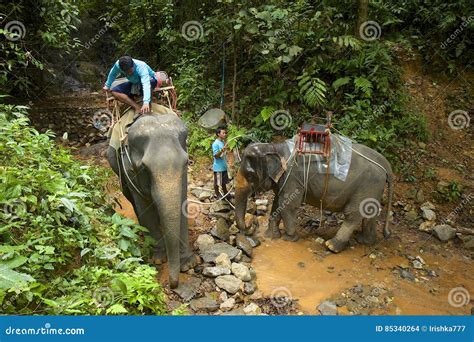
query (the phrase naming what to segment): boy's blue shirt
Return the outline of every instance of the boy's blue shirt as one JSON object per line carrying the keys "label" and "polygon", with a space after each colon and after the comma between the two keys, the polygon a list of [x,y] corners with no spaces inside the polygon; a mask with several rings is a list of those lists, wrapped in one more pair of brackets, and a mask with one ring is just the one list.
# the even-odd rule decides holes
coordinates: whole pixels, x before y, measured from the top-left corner
{"label": "boy's blue shirt", "polygon": [[150,104],[151,94],[150,88],[149,86],[151,78],[155,80],[154,71],[144,62],[133,58],[134,66],[134,70],[132,75],[126,75],[120,68],[118,59],[110,71],[105,85],[110,88],[112,84],[120,72],[125,75],[125,76],[131,83],[136,84],[141,82],[143,91],[143,104]]}
{"label": "boy's blue shirt", "polygon": [[213,143],[212,145],[213,159],[214,160],[213,165],[213,171],[216,172],[220,172],[227,171],[227,165],[226,161],[225,154],[221,155],[221,157],[217,158],[216,159],[216,154],[220,151],[221,151],[224,146],[224,142],[219,139],[216,139]]}

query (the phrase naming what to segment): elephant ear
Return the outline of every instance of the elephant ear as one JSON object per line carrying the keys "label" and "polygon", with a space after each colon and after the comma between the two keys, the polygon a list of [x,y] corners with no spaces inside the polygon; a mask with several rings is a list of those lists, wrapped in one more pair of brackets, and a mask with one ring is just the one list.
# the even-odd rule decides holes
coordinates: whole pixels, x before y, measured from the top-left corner
{"label": "elephant ear", "polygon": [[268,176],[277,184],[279,180],[286,170],[286,161],[279,155],[275,153],[272,153],[267,155],[267,168]]}

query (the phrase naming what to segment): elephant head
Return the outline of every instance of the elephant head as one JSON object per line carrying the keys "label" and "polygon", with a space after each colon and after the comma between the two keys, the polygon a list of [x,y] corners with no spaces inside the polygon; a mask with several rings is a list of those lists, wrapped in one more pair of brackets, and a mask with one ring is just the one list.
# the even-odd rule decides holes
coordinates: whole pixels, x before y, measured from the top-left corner
{"label": "elephant head", "polygon": [[285,156],[283,144],[270,144],[256,143],[248,146],[244,151],[240,167],[236,179],[235,202],[235,214],[237,227],[242,231],[246,230],[244,220],[247,207],[247,201],[249,196],[253,193],[257,193],[270,190],[276,186],[285,170],[283,166],[284,162],[282,160]]}

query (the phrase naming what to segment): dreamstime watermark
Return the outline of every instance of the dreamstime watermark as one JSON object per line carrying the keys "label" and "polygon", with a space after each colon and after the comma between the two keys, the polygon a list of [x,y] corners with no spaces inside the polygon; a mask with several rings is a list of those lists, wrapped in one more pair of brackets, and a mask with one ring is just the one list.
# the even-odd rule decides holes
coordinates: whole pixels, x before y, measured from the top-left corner
{"label": "dreamstime watermark", "polygon": [[19,21],[13,20],[15,21],[9,21],[4,27],[5,34],[4,32],[4,34],[6,38],[7,39],[14,42],[19,40],[25,37],[26,31],[26,29],[23,23]]}
{"label": "dreamstime watermark", "polygon": [[52,328],[50,323],[45,323],[44,327],[36,328],[17,328],[9,326],[8,328],[5,328],[5,334],[8,335],[85,335],[85,328]]}
{"label": "dreamstime watermark", "polygon": [[27,207],[24,201],[23,201],[19,199],[15,199],[15,200],[11,202],[4,205],[3,210],[5,214],[6,217],[11,218],[18,218],[21,214],[26,212],[27,211]]}
{"label": "dreamstime watermark", "polygon": [[459,214],[463,209],[465,205],[470,203],[470,202],[474,197],[474,192],[473,194],[472,192],[468,194],[465,199],[463,199],[459,205],[453,210],[450,213],[443,221],[446,222],[448,221],[453,222],[453,221],[457,215],[458,216]]}
{"label": "dreamstime watermark", "polygon": [[106,22],[103,28],[100,29],[97,34],[88,41],[84,46],[87,50],[88,49],[94,44],[111,28],[112,24],[114,24],[122,17],[122,13],[120,12],[112,18],[111,19],[111,20]]}
{"label": "dreamstime watermark", "polygon": [[95,290],[92,296],[94,300],[94,301],[98,307],[103,308],[109,307],[114,301],[114,293],[111,288],[107,287],[102,287],[96,290]]}
{"label": "dreamstime watermark", "polygon": [[466,305],[470,302],[470,295],[467,289],[463,287],[456,287],[451,289],[448,295],[448,303],[452,306],[457,308],[462,307]]}
{"label": "dreamstime watermark", "polygon": [[197,21],[189,21],[185,23],[184,23],[181,30],[182,36],[185,39],[189,41],[193,41],[199,39],[203,36],[204,32],[204,31],[203,27],[201,23]]}
{"label": "dreamstime watermark", "polygon": [[273,129],[280,131],[285,129],[291,126],[292,122],[292,117],[288,110],[278,110],[274,112],[273,112],[270,118],[270,123]]}
{"label": "dreamstime watermark", "polygon": [[375,21],[365,21],[360,25],[359,30],[359,34],[361,38],[362,39],[369,42],[377,39],[380,38],[382,30],[381,29],[380,25]]}
{"label": "dreamstime watermark", "polygon": [[94,113],[92,120],[93,126],[97,129],[103,132],[106,132],[113,125],[113,121],[112,114],[106,109],[100,109]]}
{"label": "dreamstime watermark", "polygon": [[359,211],[361,215],[365,218],[373,218],[379,215],[381,208],[380,202],[376,199],[372,198],[367,198],[362,201],[361,202],[359,206]]}
{"label": "dreamstime watermark", "polygon": [[199,204],[188,200],[184,201],[181,207],[182,214],[187,218],[195,219],[200,213],[201,212],[201,208]]}
{"label": "dreamstime watermark", "polygon": [[444,49],[459,36],[470,23],[470,22],[474,20],[474,16],[469,16],[468,18],[462,17],[463,20],[460,26],[440,45],[441,49]]}
{"label": "dreamstime watermark", "polygon": [[460,130],[469,127],[470,123],[470,116],[467,111],[461,110],[455,110],[450,113],[448,117],[448,124],[452,130]]}
{"label": "dreamstime watermark", "polygon": [[280,203],[279,204],[276,210],[272,212],[271,218],[274,219],[279,215],[280,215],[281,211],[285,209],[287,205],[293,201],[300,192],[299,188],[294,191],[290,195],[286,194],[286,198]]}
{"label": "dreamstime watermark", "polygon": [[277,308],[282,308],[289,305],[292,302],[293,298],[291,291],[288,288],[284,287],[276,287],[271,293],[270,298],[272,305],[276,307]]}

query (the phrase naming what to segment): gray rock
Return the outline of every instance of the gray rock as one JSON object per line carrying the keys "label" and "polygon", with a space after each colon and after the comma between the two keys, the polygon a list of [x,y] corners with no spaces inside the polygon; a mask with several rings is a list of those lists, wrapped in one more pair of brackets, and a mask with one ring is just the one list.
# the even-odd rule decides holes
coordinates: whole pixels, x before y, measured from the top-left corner
{"label": "gray rock", "polygon": [[234,259],[233,260],[237,262],[240,262],[241,261],[243,257],[243,254],[242,249],[241,251],[239,248],[238,253]]}
{"label": "gray rock", "polygon": [[260,315],[262,312],[260,308],[257,304],[253,303],[248,304],[243,310],[245,314],[246,315]]}
{"label": "gray rock", "polygon": [[456,235],[456,229],[455,229],[448,225],[444,224],[442,225],[437,225],[433,227],[433,231],[436,236],[439,240],[444,241],[444,242],[453,239]]}
{"label": "gray rock", "polygon": [[232,275],[224,275],[216,278],[215,281],[217,286],[231,294],[234,294],[238,292],[242,284],[242,281],[238,278]]}
{"label": "gray rock", "polygon": [[416,269],[423,269],[423,264],[418,260],[413,260],[412,263],[413,263],[413,267]]}
{"label": "gray rock", "polygon": [[231,209],[230,205],[225,201],[217,201],[219,202],[215,202],[211,207],[210,210],[212,213],[221,212],[229,212]]}
{"label": "gray rock", "polygon": [[230,212],[210,212],[209,214],[210,216],[218,219],[221,218],[227,221],[227,222],[231,221],[231,218],[232,216]]}
{"label": "gray rock", "polygon": [[260,245],[261,243],[259,239],[257,238],[252,237],[250,236],[246,236],[246,238],[250,243],[252,247],[253,248],[254,248]]}
{"label": "gray rock", "polygon": [[421,231],[429,233],[432,231],[432,228],[435,223],[432,221],[426,221],[422,223],[421,223],[418,229]]}
{"label": "gray rock", "polygon": [[200,298],[191,300],[190,305],[191,309],[196,312],[202,311],[207,312],[211,312],[215,311],[219,309],[219,305],[216,300],[210,297],[210,296]]}
{"label": "gray rock", "polygon": [[462,242],[463,249],[464,248],[473,251],[474,251],[474,236],[472,235],[459,235],[459,237]]}
{"label": "gray rock", "polygon": [[239,230],[235,224],[232,224],[230,228],[229,229],[229,233],[234,235],[239,233]]}
{"label": "gray rock", "polygon": [[221,266],[230,269],[231,267],[231,261],[229,257],[226,253],[222,253],[216,257],[215,262],[217,266]]}
{"label": "gray rock", "polygon": [[219,266],[216,266],[212,267],[208,267],[204,268],[202,274],[209,277],[215,277],[223,275],[227,275],[231,273],[230,269],[226,267]]}
{"label": "gray rock", "polygon": [[245,282],[244,285],[244,293],[248,295],[249,295],[253,294],[256,290],[257,287],[255,282],[251,281],[252,282]]}
{"label": "gray rock", "polygon": [[238,278],[242,280],[243,281],[250,281],[251,279],[250,271],[249,271],[248,267],[242,264],[238,263],[232,263],[231,269],[233,274]]}
{"label": "gray rock", "polygon": [[400,276],[404,279],[406,279],[410,281],[415,281],[415,276],[407,270],[403,269],[401,269],[400,272]]}
{"label": "gray rock", "polygon": [[235,299],[233,298],[228,298],[228,299],[224,301],[224,302],[220,304],[220,309],[223,311],[228,311],[232,309],[235,305]]}
{"label": "gray rock", "polygon": [[441,193],[446,193],[448,189],[450,184],[448,182],[444,181],[439,181],[437,184],[437,191]]}
{"label": "gray rock", "polygon": [[210,199],[212,197],[212,193],[206,190],[205,190],[200,193],[199,194],[199,200],[204,201],[202,200]]}
{"label": "gray rock", "polygon": [[317,307],[318,311],[322,314],[320,315],[338,315],[338,312],[336,304],[332,302],[328,301],[324,301]]}
{"label": "gray rock", "polygon": [[427,220],[430,221],[435,221],[436,219],[436,213],[432,210],[428,208],[424,207],[421,208],[422,212],[422,217]]}
{"label": "gray rock", "polygon": [[229,228],[226,220],[220,217],[217,221],[216,226],[212,228],[211,233],[211,235],[223,241],[226,241],[229,237],[230,233],[229,232]]}
{"label": "gray rock", "polygon": [[253,250],[252,246],[248,240],[245,235],[239,234],[236,239],[236,246],[242,250],[247,256],[251,257],[253,252]]}
{"label": "gray rock", "polygon": [[424,191],[420,189],[416,194],[415,199],[415,200],[417,203],[421,203],[425,201],[425,197],[423,192]]}
{"label": "gray rock", "polygon": [[173,289],[173,293],[174,292],[182,298],[185,302],[189,302],[197,293],[201,284],[201,279],[196,277],[193,277],[188,280],[184,282],[180,281],[179,286],[175,289]]}
{"label": "gray rock", "polygon": [[428,201],[427,201],[423,203],[420,208],[422,209],[425,208],[432,210],[435,210],[436,208],[434,204]]}
{"label": "gray rock", "polygon": [[215,262],[215,260],[220,254],[224,253],[228,255],[231,260],[235,258],[239,253],[238,249],[224,242],[220,242],[209,246],[203,250],[201,252],[201,256],[205,262]]}
{"label": "gray rock", "polygon": [[249,268],[250,273],[252,280],[255,280],[257,275],[256,274],[256,270],[255,272],[254,268],[250,267],[252,268]]}
{"label": "gray rock", "polygon": [[417,212],[415,212],[417,211],[413,209],[411,210],[405,214],[406,219],[409,221],[414,221],[418,219],[418,217],[419,217]]}
{"label": "gray rock", "polygon": [[199,196],[203,190],[202,189],[194,188],[191,191],[191,195],[192,193],[195,197],[199,198]]}
{"label": "gray rock", "polygon": [[215,242],[214,238],[211,236],[207,234],[203,234],[199,235],[195,243],[196,247],[201,251],[214,244]]}
{"label": "gray rock", "polygon": [[259,205],[267,206],[268,204],[268,199],[257,199],[255,202],[256,206],[261,206]]}

